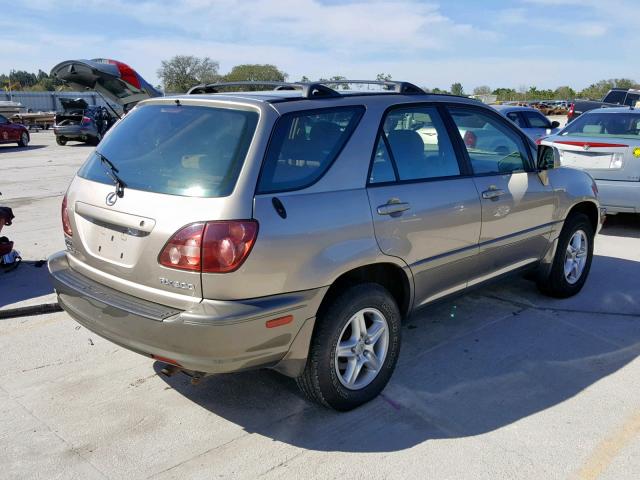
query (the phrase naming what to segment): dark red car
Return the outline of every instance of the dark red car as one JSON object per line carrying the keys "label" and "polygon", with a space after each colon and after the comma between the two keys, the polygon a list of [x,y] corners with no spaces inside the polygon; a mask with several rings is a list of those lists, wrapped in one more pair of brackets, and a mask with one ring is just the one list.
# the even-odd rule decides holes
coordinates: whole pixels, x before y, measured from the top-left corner
{"label": "dark red car", "polygon": [[27,128],[23,125],[14,123],[2,115],[0,115],[0,144],[13,143],[17,143],[21,147],[26,147],[31,139]]}

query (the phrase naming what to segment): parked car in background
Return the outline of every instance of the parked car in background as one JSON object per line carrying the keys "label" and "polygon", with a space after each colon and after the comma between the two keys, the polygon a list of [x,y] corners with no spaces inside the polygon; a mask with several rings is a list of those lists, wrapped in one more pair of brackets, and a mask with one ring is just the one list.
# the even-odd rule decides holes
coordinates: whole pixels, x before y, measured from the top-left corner
{"label": "parked car in background", "polygon": [[620,212],[640,213],[640,111],[627,107],[605,108],[588,111],[566,126],[559,134],[545,138],[541,143],[555,148],[559,165],[581,169],[589,173],[596,181],[598,187],[600,201],[607,214],[614,214]]}
{"label": "parked car in background", "polygon": [[554,134],[560,131],[559,125],[559,121],[551,121],[537,109],[529,107],[498,105],[492,105],[498,112],[512,121],[524,131],[529,137],[535,141],[542,137]]}
{"label": "parked car in background", "polygon": [[[295,378],[303,392],[313,401],[340,410],[349,410],[375,397],[385,387],[396,365],[401,345],[401,321],[418,308],[506,274],[532,271],[542,292],[559,298],[578,294],[587,279],[593,254],[593,239],[601,224],[594,180],[585,172],[548,165],[549,146],[538,147],[521,130],[490,107],[464,97],[428,94],[406,82],[344,82],[378,84],[382,91],[335,90],[322,83],[268,83],[271,91],[220,91],[247,88],[248,83],[198,86],[189,95],[149,99],[137,105],[113,128],[80,169],[64,197],[61,210],[66,250],[51,257],[47,265],[62,307],[84,327],[120,345],[164,363],[167,375],[180,370],[197,379],[207,374],[269,367]],[[426,143],[420,129],[433,131]]]}
{"label": "parked car in background", "polygon": [[576,99],[570,104],[567,119],[570,122],[586,112],[592,110],[605,107],[630,106],[635,106],[640,98],[640,90],[634,89],[628,89],[614,88],[609,91],[601,101],[585,100]]}
{"label": "parked car in background", "polygon": [[21,147],[26,147],[30,140],[30,135],[27,128],[23,125],[11,121],[3,115],[0,115],[0,144],[15,143]]}
{"label": "parked car in background", "polygon": [[89,106],[83,98],[71,99],[61,98],[60,101],[64,108],[63,112],[55,115],[54,132],[58,145],[64,145],[71,140],[85,142],[96,146],[110,127],[114,124],[116,119],[109,112],[105,107],[99,106]]}

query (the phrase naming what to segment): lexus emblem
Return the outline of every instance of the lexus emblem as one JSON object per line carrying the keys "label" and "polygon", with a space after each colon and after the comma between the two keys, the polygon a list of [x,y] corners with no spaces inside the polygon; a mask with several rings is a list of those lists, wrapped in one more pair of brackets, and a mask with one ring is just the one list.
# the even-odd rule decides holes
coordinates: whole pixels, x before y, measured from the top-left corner
{"label": "lexus emblem", "polygon": [[589,144],[585,144],[584,143],[583,148],[585,151],[589,150],[591,146]]}
{"label": "lexus emblem", "polygon": [[116,193],[114,192],[110,192],[106,197],[105,201],[108,206],[112,206],[116,204],[117,198],[118,198]]}

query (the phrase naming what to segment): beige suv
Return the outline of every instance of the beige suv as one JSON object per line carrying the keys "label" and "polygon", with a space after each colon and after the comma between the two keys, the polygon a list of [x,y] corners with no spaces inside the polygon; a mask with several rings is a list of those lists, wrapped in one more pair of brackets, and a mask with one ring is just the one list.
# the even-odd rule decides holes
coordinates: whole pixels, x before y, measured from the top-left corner
{"label": "beige suv", "polygon": [[553,168],[553,150],[537,147],[511,122],[487,106],[464,97],[427,94],[411,84],[399,82],[367,82],[380,90],[356,90],[352,89],[339,91],[317,83],[254,85],[252,91],[219,93],[225,89],[248,89],[246,83],[196,86],[188,95],[144,100],[112,128],[73,179],[62,205],[62,220],[67,249],[49,258],[49,269],[62,307],[82,325],[117,344],[167,364],[196,378],[215,373],[267,367],[294,378],[310,399],[339,410],[349,410],[375,397],[386,385],[396,365],[401,345],[401,321],[417,308],[507,274],[532,270],[542,291],[561,298],[579,293],[588,275],[600,216],[596,187],[590,175],[574,169]]}

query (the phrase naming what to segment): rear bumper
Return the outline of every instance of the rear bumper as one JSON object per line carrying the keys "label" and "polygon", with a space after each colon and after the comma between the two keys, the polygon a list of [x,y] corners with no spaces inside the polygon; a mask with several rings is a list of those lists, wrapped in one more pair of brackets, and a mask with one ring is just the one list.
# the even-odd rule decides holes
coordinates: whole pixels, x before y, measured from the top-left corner
{"label": "rear bumper", "polygon": [[70,139],[84,138],[93,137],[97,135],[96,129],[92,126],[88,126],[84,127],[79,125],[71,125],[67,126],[54,127],[54,134],[57,136],[61,136]]}
{"label": "rear bumper", "polygon": [[[171,359],[187,370],[209,373],[223,373],[263,367],[273,367],[291,376],[299,375],[304,367],[316,312],[327,288],[322,288],[255,299],[232,301],[203,301],[186,310],[179,310],[147,301],[104,286],[78,273],[70,267],[65,252],[49,257],[48,266],[51,278],[57,293],[60,306],[79,323],[95,333],[123,347],[144,355]],[[288,315],[293,316],[293,322],[274,328],[266,328],[266,321]]]}
{"label": "rear bumper", "polygon": [[640,213],[640,181],[618,181],[596,180],[599,192],[599,198],[601,205],[606,211],[606,213]]}

